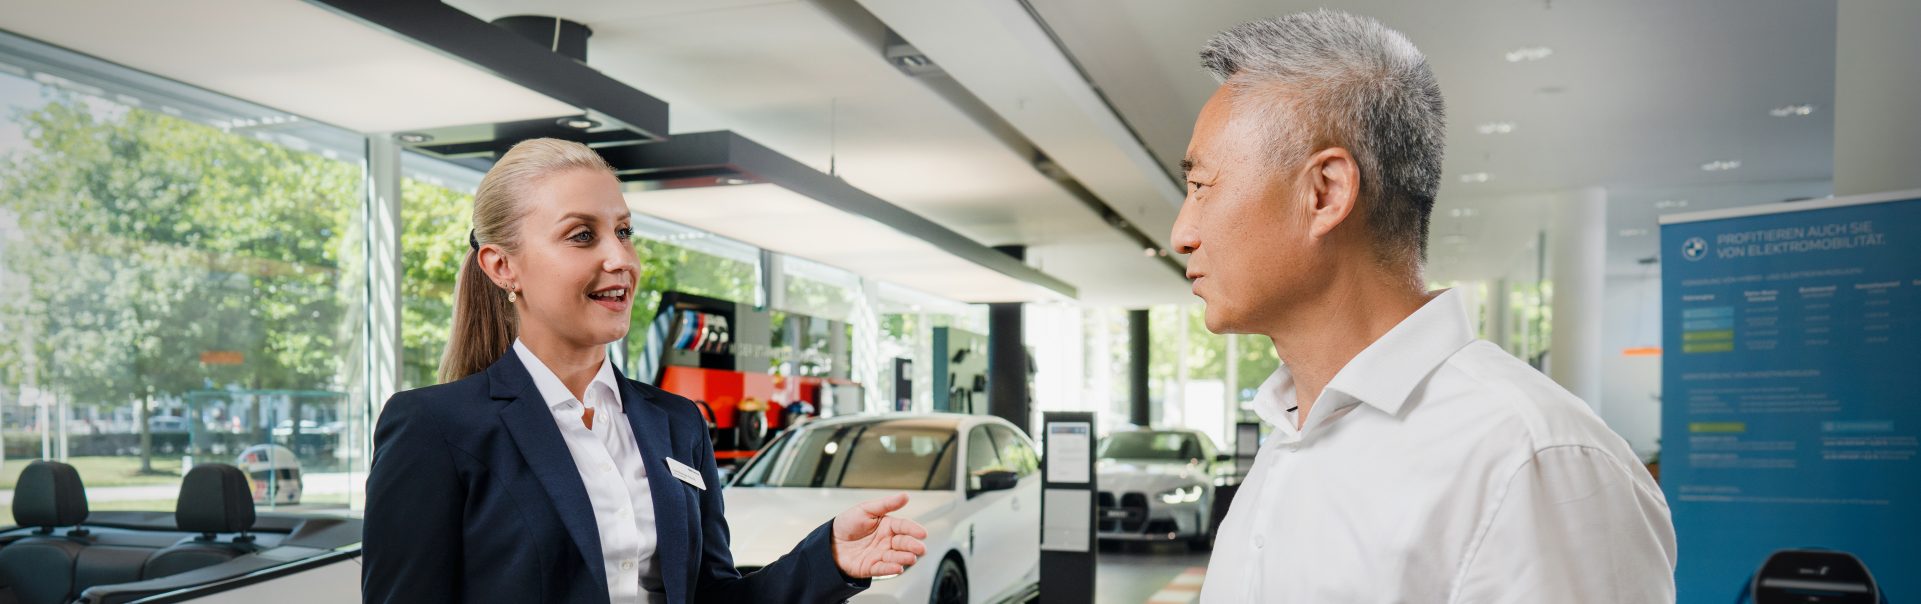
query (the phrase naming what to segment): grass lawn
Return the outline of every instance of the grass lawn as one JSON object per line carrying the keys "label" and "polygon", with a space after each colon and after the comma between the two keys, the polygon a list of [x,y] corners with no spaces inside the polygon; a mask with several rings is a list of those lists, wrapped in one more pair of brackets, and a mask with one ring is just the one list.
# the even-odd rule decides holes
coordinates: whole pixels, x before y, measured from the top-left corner
{"label": "grass lawn", "polygon": [[[72,457],[66,462],[76,467],[85,487],[96,487],[177,484],[181,479],[181,459],[178,455],[165,457],[155,456],[151,462],[155,474],[143,475],[139,472],[140,462],[139,457]],[[0,471],[0,490],[13,489],[21,471],[34,459],[7,459]]]}

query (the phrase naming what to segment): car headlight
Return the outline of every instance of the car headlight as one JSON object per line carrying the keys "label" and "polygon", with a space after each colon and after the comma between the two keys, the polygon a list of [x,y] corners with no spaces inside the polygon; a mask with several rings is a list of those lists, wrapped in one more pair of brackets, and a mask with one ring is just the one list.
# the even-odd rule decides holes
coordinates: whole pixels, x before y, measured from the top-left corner
{"label": "car headlight", "polygon": [[1192,485],[1187,487],[1177,488],[1159,493],[1160,500],[1167,504],[1191,503],[1199,501],[1202,495],[1202,485]]}

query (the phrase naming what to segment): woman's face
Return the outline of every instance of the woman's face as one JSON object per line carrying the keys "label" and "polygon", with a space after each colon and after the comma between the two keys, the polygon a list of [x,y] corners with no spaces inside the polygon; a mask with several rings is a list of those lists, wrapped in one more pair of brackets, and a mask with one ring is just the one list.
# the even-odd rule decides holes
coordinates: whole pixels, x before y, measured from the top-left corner
{"label": "woman's face", "polygon": [[633,290],[638,278],[638,262],[631,238],[630,214],[615,176],[598,170],[572,169],[546,176],[531,187],[526,216],[521,220],[519,252],[507,260],[512,283],[517,286],[521,338],[549,341],[576,348],[598,346],[623,338],[629,329]]}

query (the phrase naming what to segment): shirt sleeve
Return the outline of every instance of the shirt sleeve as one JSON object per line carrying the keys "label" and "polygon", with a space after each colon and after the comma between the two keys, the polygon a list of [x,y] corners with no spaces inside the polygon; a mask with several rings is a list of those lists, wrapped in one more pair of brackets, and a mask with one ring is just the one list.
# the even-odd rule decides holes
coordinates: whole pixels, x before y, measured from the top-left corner
{"label": "shirt sleeve", "polygon": [[1637,604],[1675,601],[1673,571],[1676,561],[1675,536],[1666,502],[1643,469],[1623,463],[1602,449],[1583,446],[1560,446],[1540,450],[1514,473],[1505,492],[1498,498],[1494,512],[1468,550],[1449,602],[1466,604],[1558,602],[1572,604]]}

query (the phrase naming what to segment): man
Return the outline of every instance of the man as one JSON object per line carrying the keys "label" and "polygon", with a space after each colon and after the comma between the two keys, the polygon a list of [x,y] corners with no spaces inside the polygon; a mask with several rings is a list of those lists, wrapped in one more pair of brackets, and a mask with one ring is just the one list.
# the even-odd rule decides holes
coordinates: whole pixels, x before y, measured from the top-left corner
{"label": "man", "polygon": [[1223,83],[1199,113],[1185,163],[1188,194],[1172,233],[1213,332],[1268,334],[1284,364],[1258,391],[1254,410],[1273,427],[1221,527],[1202,593],[1203,602],[1412,602],[1643,603],[1672,601],[1676,542],[1663,494],[1623,441],[1573,395],[1494,345],[1477,340],[1458,293],[1424,291],[1421,271],[1428,221],[1441,173],[1444,126],[1442,93],[1422,54],[1402,35],[1370,19],[1320,10],[1241,25],[1215,36],[1201,53],[1204,65]]}

